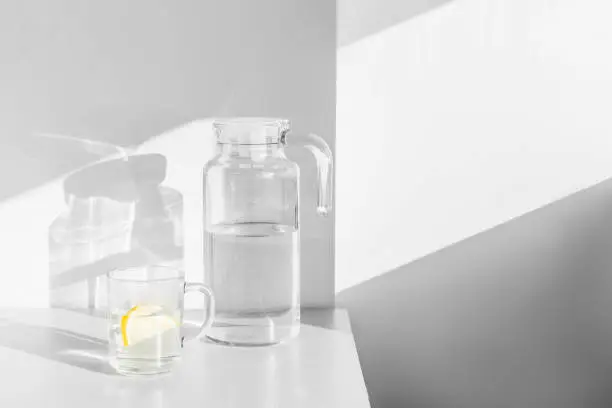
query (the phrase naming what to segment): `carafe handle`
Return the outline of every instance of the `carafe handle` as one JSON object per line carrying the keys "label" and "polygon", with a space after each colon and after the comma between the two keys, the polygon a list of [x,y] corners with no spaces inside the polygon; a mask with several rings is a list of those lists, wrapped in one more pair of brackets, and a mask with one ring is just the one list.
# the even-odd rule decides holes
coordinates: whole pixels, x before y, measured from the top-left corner
{"label": "carafe handle", "polygon": [[281,143],[286,146],[291,147],[302,147],[308,149],[314,156],[316,160],[318,172],[318,189],[317,212],[320,216],[327,216],[330,212],[332,208],[333,194],[333,156],[330,148],[323,138],[314,134],[298,135],[290,131],[286,131],[281,138]]}

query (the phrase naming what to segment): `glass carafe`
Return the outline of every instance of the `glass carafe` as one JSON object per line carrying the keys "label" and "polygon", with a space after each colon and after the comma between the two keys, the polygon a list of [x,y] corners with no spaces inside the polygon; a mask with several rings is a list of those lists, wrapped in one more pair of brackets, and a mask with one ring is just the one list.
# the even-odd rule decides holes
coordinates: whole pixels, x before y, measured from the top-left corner
{"label": "glass carafe", "polygon": [[207,334],[208,339],[225,344],[251,346],[274,344],[293,337],[299,333],[300,321],[299,166],[285,156],[285,147],[300,146],[309,149],[316,157],[318,168],[318,213],[325,216],[330,211],[332,198],[332,153],[323,139],[315,135],[296,136],[290,133],[289,121],[281,119],[247,118],[216,120],[213,126],[217,144],[217,155],[207,163],[204,170],[205,218],[204,233],[206,282],[216,295],[217,311],[213,325]]}

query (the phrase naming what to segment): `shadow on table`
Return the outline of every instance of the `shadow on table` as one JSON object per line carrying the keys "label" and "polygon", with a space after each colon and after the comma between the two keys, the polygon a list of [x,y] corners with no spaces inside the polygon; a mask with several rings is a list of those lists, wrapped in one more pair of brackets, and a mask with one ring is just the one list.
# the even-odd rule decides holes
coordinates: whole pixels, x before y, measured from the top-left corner
{"label": "shadow on table", "polygon": [[107,361],[107,341],[65,330],[52,327],[37,326],[0,319],[0,346],[9,348],[94,372],[111,375],[117,375]]}

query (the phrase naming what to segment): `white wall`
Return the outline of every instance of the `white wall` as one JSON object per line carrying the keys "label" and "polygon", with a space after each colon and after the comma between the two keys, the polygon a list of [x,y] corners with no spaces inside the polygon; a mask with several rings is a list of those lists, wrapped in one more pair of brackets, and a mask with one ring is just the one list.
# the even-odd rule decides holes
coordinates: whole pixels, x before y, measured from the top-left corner
{"label": "white wall", "polygon": [[337,0],[338,16],[338,42],[339,46],[344,46],[359,40],[364,37],[378,32],[383,30],[389,26],[397,24],[409,19],[434,7],[437,7],[451,0],[386,0],[382,2],[379,0]]}
{"label": "white wall", "polygon": [[372,407],[379,408],[429,407],[442,408],[543,408],[610,407],[609,367],[612,356],[612,255],[612,179],[530,213],[431,255],[343,291],[337,298],[338,305],[348,308]]}
{"label": "white wall", "polygon": [[[338,54],[337,169],[337,231],[336,288],[342,290],[608,178],[612,173],[612,123],[609,119],[609,97],[612,93],[612,58],[609,52],[612,30],[608,20],[612,5],[605,1],[541,0],[455,0],[338,50]],[[394,7],[395,2],[380,2],[380,8]]]}
{"label": "white wall", "polygon": [[[278,116],[292,119],[295,130],[317,132],[334,148],[335,112],[335,4],[329,1],[269,0],[179,1],[150,0],[87,2],[76,0],[26,0],[0,2],[0,50],[0,199],[0,211],[12,226],[0,232],[4,250],[11,254],[0,275],[0,306],[44,305],[46,300],[41,288],[46,285],[46,225],[40,218],[48,212],[51,191],[57,192],[55,178],[85,162],[82,155],[71,150],[53,150],[34,135],[43,132],[108,141],[120,144],[136,144],[197,119],[219,116]],[[305,154],[295,156],[302,168],[303,299],[305,305],[324,305],[333,302],[334,291],[333,266],[333,216],[323,220],[315,215],[316,198],[314,160]],[[25,276],[31,287],[19,286]],[[202,164],[207,160],[203,151]]]}

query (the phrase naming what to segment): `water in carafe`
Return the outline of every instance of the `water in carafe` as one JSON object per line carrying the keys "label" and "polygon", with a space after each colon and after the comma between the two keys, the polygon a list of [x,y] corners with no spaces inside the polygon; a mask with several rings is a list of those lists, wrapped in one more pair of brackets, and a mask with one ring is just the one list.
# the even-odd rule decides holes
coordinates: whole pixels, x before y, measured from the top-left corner
{"label": "water in carafe", "polygon": [[[205,280],[215,294],[217,309],[213,324],[206,336],[213,341],[233,345],[254,346],[278,343],[296,336],[300,327],[299,171],[299,167],[284,154],[289,126],[288,121],[278,119],[239,118],[214,122],[213,126],[217,140],[217,155],[208,162],[204,170],[205,214],[204,230],[205,260]],[[320,137],[310,135],[305,137],[290,137],[293,145],[307,148],[313,152],[317,161],[319,173],[318,213],[325,215],[330,208],[332,162],[330,149]]]}
{"label": "water in carafe", "polygon": [[210,285],[214,287],[217,304],[215,322],[208,335],[216,340],[232,344],[246,343],[255,345],[273,343],[295,336],[299,329],[299,241],[298,232],[293,226],[267,223],[239,223],[217,225],[206,230],[206,249],[207,269],[214,271],[210,278]]}

